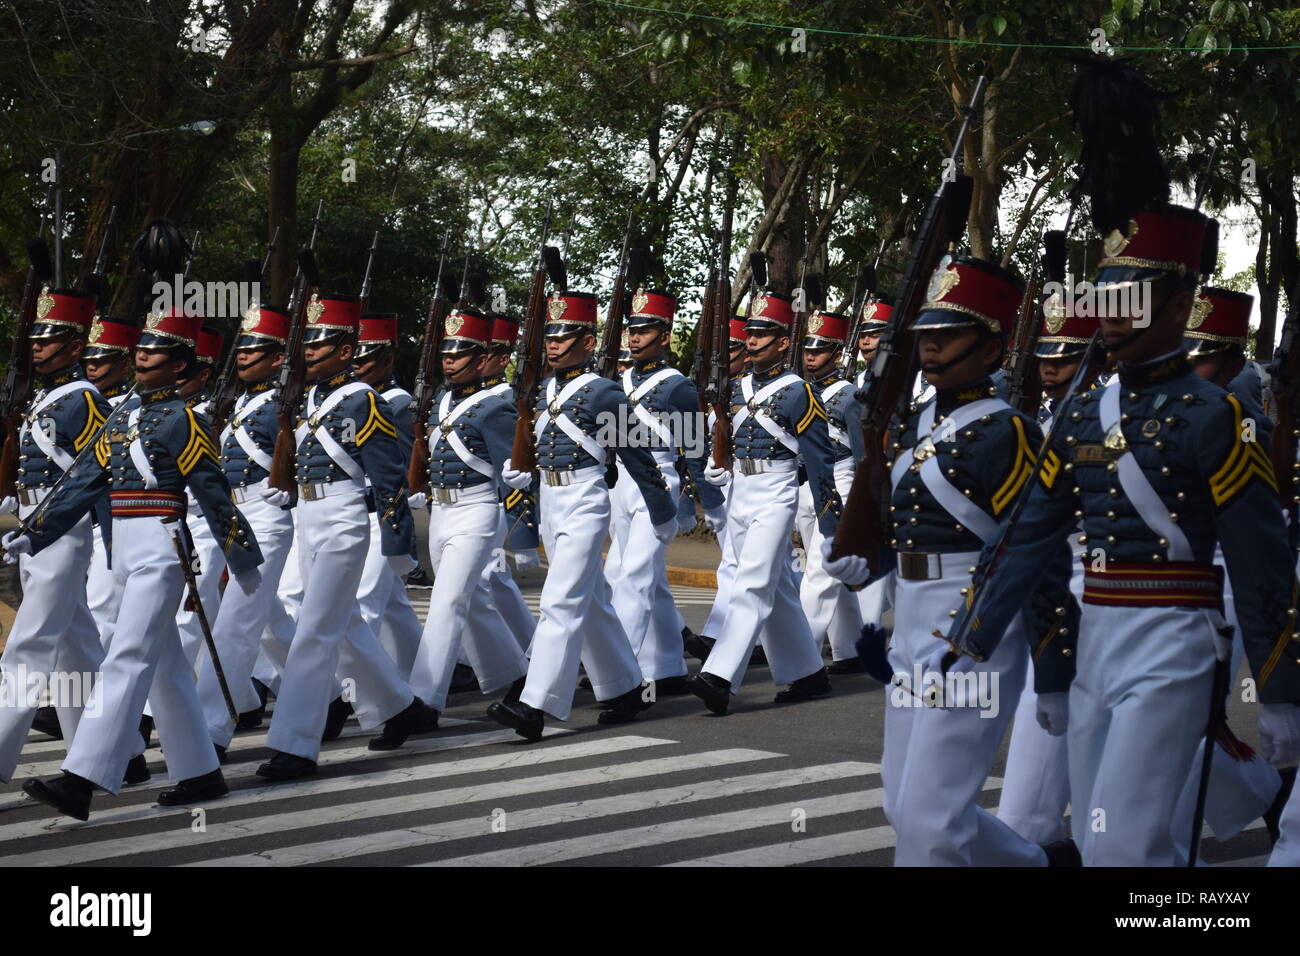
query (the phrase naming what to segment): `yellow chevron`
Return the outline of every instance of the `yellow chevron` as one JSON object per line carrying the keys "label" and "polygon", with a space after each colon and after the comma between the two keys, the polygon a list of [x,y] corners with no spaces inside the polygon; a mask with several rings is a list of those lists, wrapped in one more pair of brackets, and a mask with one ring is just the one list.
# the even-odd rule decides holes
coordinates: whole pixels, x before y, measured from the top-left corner
{"label": "yellow chevron", "polygon": [[1224,462],[1211,477],[1209,483],[1211,494],[1216,506],[1221,506],[1234,497],[1255,477],[1261,478],[1276,495],[1278,489],[1271,462],[1259,442],[1245,442],[1242,437],[1243,413],[1240,401],[1234,395],[1226,395],[1226,399],[1231,405],[1234,415],[1233,427],[1235,439]]}
{"label": "yellow chevron", "polygon": [[[1295,623],[1295,618],[1288,614],[1286,626],[1276,642],[1265,664],[1260,671],[1258,682],[1261,689],[1263,688],[1293,638]],[[1298,591],[1296,579],[1293,575],[1292,580],[1290,599],[1290,607],[1294,609],[1297,605]]]}
{"label": "yellow chevron", "polygon": [[1040,473],[1040,480],[1047,489],[1052,489],[1055,481],[1061,469],[1062,463],[1060,458],[1054,451],[1049,449],[1043,461]]}
{"label": "yellow chevron", "polygon": [[1016,446],[1011,467],[1004,481],[992,498],[991,503],[995,518],[1012,501],[1033,472],[1036,460],[1029,446],[1022,420],[1017,416],[1012,416],[1011,421],[1016,434]]}
{"label": "yellow chevron", "polygon": [[398,437],[395,426],[384,417],[378,410],[375,393],[371,392],[368,394],[369,404],[369,414],[366,422],[356,435],[355,442],[356,446],[361,447],[378,430],[394,438]]}
{"label": "yellow chevron", "polygon": [[107,438],[107,433],[103,433],[100,437],[95,446],[94,453],[101,468],[106,468],[109,463],[111,455],[111,448]]}
{"label": "yellow chevron", "polygon": [[88,407],[88,412],[85,426],[79,436],[73,442],[74,451],[79,452],[84,448],[105,421],[105,417],[100,412],[93,399],[92,392],[89,388],[83,391]]}
{"label": "yellow chevron", "polygon": [[507,497],[505,501],[505,508],[510,509],[514,508],[519,503],[523,496],[523,492],[516,489],[511,492]]}
{"label": "yellow chevron", "polygon": [[215,463],[218,457],[214,444],[198,421],[193,410],[187,408],[186,413],[188,418],[189,432],[187,443],[177,459],[178,470],[182,476],[188,475],[205,454]]}
{"label": "yellow chevron", "polygon": [[796,427],[796,434],[801,434],[811,423],[817,417],[827,420],[825,411],[810,384],[805,383],[809,406],[807,411]]}

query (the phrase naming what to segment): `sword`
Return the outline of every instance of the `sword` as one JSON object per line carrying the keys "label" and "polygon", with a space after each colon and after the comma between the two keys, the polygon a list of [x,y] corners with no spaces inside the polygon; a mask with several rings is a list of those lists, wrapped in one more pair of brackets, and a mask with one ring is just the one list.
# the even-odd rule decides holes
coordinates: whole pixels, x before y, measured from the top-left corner
{"label": "sword", "polygon": [[193,567],[191,564],[188,551],[182,539],[181,527],[184,522],[179,522],[172,532],[175,547],[187,588],[207,646],[218,682],[231,720],[237,723],[239,716],[222,668],[215,643],[202,604]]}

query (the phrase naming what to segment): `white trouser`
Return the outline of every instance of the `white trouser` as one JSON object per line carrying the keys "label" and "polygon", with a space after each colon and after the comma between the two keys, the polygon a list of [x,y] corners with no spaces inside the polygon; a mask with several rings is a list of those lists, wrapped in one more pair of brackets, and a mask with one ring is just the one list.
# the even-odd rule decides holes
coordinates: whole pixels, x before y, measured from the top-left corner
{"label": "white trouser", "polygon": [[218,768],[216,753],[203,720],[191,666],[182,649],[176,622],[176,610],[185,585],[172,534],[177,524],[155,517],[113,518],[113,578],[123,596],[100,677],[62,768],[116,794],[121,788],[128,759],[140,751],[139,718],[147,697],[151,700],[158,734],[172,781],[205,775]]}
{"label": "white trouser", "polygon": [[[705,636],[714,637],[722,632],[730,606],[732,589],[737,567],[736,555],[728,524],[724,526],[716,535],[721,554],[721,559],[716,572],[717,588],[714,601],[707,620],[701,632]],[[724,503],[724,514],[730,514],[731,484],[726,487],[726,499]]]}
{"label": "white trouser", "polygon": [[[77,732],[82,710],[104,656],[96,626],[86,605],[85,592],[74,584],[84,580],[92,551],[92,525],[88,516],[38,554],[20,557],[19,571],[23,594],[0,663],[4,673],[0,687],[0,782],[9,783],[30,729],[39,700],[32,697],[33,679],[38,674],[51,690],[64,739],[69,745]],[[19,517],[26,519],[37,506],[22,506]]]}
{"label": "white trouser", "polygon": [[[217,617],[222,598],[221,581],[226,564],[224,554],[213,536],[205,516],[192,504],[186,521],[200,563],[196,581],[201,602],[210,628]],[[185,610],[184,604],[189,594],[183,593],[177,620],[182,647],[193,669],[201,654],[206,657],[206,644],[197,612]]]}
{"label": "white trouser", "polygon": [[[1257,754],[1244,761],[1235,760],[1216,743],[1213,747],[1202,822],[1208,824],[1217,840],[1222,842],[1233,838],[1267,811],[1280,790],[1282,781],[1278,771]],[[1204,737],[1197,749],[1172,824],[1172,836],[1179,850],[1179,866],[1185,865],[1190,849],[1192,826],[1204,757]],[[1244,644],[1240,639],[1232,594],[1225,575],[1224,600],[1225,618],[1234,628],[1229,669],[1229,694],[1244,659]]]}
{"label": "white trouser", "polygon": [[294,521],[294,535],[276,593],[278,601],[291,625],[284,633],[268,627],[263,633],[262,644],[253,673],[255,678],[278,695],[281,677],[288,655],[303,595],[303,583],[300,569],[299,548],[300,533],[295,509],[290,512]]}
{"label": "white trouser", "polygon": [[[1037,695],[1034,691],[1032,659],[1027,654],[1025,683],[1014,718],[997,816],[1025,838],[1039,844],[1045,844],[1068,837],[1069,831],[1064,815],[1069,802],[1068,748],[1066,734],[1053,737],[1039,725],[1037,718]],[[1084,579],[1083,564],[1075,556],[1070,587],[1076,600],[1082,601]]]}
{"label": "white trouser", "polygon": [[730,681],[733,691],[739,691],[755,641],[761,640],[775,683],[788,684],[821,670],[823,664],[802,609],[789,565],[791,558],[790,534],[793,526],[799,490],[797,471],[734,474],[733,496],[728,508],[728,531],[737,555],[737,570],[733,585],[731,609],[702,670]]}
{"label": "white trouser", "polygon": [[[429,526],[429,572],[435,576],[429,600],[430,611],[419,643],[411,676],[412,691],[436,710],[444,710],[455,667],[463,646],[484,694],[506,686],[526,674],[528,664],[519,645],[495,607],[482,601],[479,590],[485,566],[501,559],[502,526],[496,488],[489,484],[479,493],[471,492],[455,504],[433,504]],[[468,627],[473,607],[477,614],[474,627]]]}
{"label": "white trouser", "polygon": [[381,645],[397,665],[398,672],[405,681],[409,678],[421,637],[422,625],[407,597],[404,583],[382,553],[378,515],[372,512],[370,516],[370,540],[357,596],[363,618],[379,640]]}
{"label": "white trouser", "polygon": [[[822,554],[823,535],[818,523],[810,482],[800,486],[796,527],[803,542],[805,553],[803,578],[800,587],[800,602],[819,651],[829,638],[833,659],[839,661],[857,656],[855,645],[861,634],[863,621],[858,596],[842,583],[830,577],[824,570]],[[852,480],[852,459],[846,459],[847,467],[837,464],[834,475],[836,487],[842,498],[846,499]]]}
{"label": "white trouser", "polygon": [[1280,822],[1280,838],[1273,848],[1268,863],[1270,867],[1279,866],[1300,867],[1300,788],[1294,788],[1283,810]]}
{"label": "white trouser", "polygon": [[942,578],[926,581],[896,580],[895,624],[889,655],[895,683],[888,690],[882,775],[885,792],[884,809],[897,834],[896,866],[1045,866],[1044,851],[978,805],[979,797],[1021,692],[1027,651],[1020,618],[1016,617],[991,657],[963,673],[950,675],[945,686],[947,707],[927,707],[906,688],[923,693],[926,664],[941,643],[931,632],[945,633],[951,624],[950,609],[961,605],[960,589],[969,582],[968,567],[976,562],[977,553],[942,554]]}
{"label": "white trouser", "polygon": [[1171,823],[1206,725],[1215,653],[1213,625],[1204,610],[1173,607],[1119,607],[1087,604],[1084,608],[1077,657],[1077,673],[1070,691],[1068,740],[1072,830],[1086,866],[1176,866],[1180,853],[1171,833]]}
{"label": "white trouser", "polygon": [[[489,561],[484,570],[477,589],[474,604],[478,606],[485,602],[494,605],[522,650],[526,651],[531,644],[536,621],[511,573],[508,563],[504,560]],[[510,522],[502,508],[499,515],[501,541],[506,541]],[[474,627],[474,619],[471,613],[470,628]]]}
{"label": "white trouser", "polygon": [[87,605],[97,627],[102,645],[106,648],[111,637],[111,626],[120,603],[120,594],[115,590],[112,572],[108,565],[108,550],[99,529],[92,531],[92,555],[87,576],[86,591]]}
{"label": "white trouser", "polygon": [[580,661],[585,669],[597,700],[610,700],[639,686],[643,676],[619,619],[611,607],[609,588],[601,571],[601,547],[608,531],[610,512],[609,491],[602,475],[561,486],[542,485],[539,502],[542,536],[550,564],[540,599],[540,617],[534,635],[526,684],[521,701],[562,721],[570,715]]}
{"label": "white trouser", "polygon": [[[282,636],[286,644],[291,640],[293,627],[277,597],[276,589],[293,541],[293,521],[290,513],[255,496],[240,506],[241,512],[253,530],[264,560],[260,567],[261,583],[253,595],[247,595],[236,585],[228,587],[212,629],[220,660],[237,712],[242,714],[257,709],[260,702],[251,682],[252,671],[261,645],[263,632],[268,628]],[[211,660],[206,658],[200,666],[198,688],[206,722],[214,743],[227,747],[234,733],[236,723],[230,716]]]}
{"label": "white trouser", "polygon": [[[617,557],[618,575],[611,581],[611,603],[636,654],[644,679],[655,680],[686,675],[687,669],[683,653],[682,622],[666,580],[666,545],[655,537],[651,518],[638,485],[620,461],[618,481],[610,493],[611,513],[611,545],[608,561]],[[676,500],[680,491],[680,481],[673,460],[657,462],[671,498]]]}
{"label": "white trouser", "polygon": [[266,744],[270,748],[316,761],[329,705],[336,693],[335,673],[344,681],[343,694],[352,701],[357,719],[363,728],[373,729],[411,704],[411,691],[361,615],[356,596],[369,540],[370,524],[363,491],[359,488],[312,501],[298,500],[297,511],[300,574],[306,585]]}

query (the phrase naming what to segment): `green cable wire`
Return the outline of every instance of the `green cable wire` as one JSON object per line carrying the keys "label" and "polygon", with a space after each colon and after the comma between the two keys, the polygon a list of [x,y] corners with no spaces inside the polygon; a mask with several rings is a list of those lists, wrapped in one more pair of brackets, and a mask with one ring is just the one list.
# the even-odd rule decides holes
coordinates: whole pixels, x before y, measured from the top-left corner
{"label": "green cable wire", "polygon": [[[789,32],[798,29],[810,34],[960,46],[987,46],[992,47],[1092,51],[1091,44],[1024,43],[963,38],[945,38],[910,35],[896,35],[836,30],[817,27],[798,27],[786,24],[778,24],[655,7],[618,0],[592,0],[596,3],[656,14],[723,23],[740,27],[753,27]],[[1112,48],[1125,52],[1179,52],[1208,53],[1221,49],[1217,45],[1209,51],[1201,46],[1126,46],[1116,43]],[[1275,46],[1235,46],[1226,48],[1227,52],[1276,52],[1300,50],[1300,44]]]}

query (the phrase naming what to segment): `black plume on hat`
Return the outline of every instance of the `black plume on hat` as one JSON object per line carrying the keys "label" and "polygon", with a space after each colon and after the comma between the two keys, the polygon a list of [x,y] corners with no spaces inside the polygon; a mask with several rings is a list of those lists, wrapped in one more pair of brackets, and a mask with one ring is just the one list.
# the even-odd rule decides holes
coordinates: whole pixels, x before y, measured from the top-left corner
{"label": "black plume on hat", "polygon": [[824,304],[824,292],[820,274],[816,273],[810,273],[805,275],[802,285],[806,306],[809,311]]}
{"label": "black plume on hat", "polygon": [[557,292],[564,293],[568,290],[567,271],[559,249],[553,246],[548,245],[543,248],[543,256],[544,266],[554,288]]}
{"label": "black plume on hat", "polygon": [[135,251],[143,267],[158,276],[170,276],[183,273],[186,260],[190,254],[191,248],[174,223],[166,219],[158,219],[150,222],[135,244]]}
{"label": "black plume on hat", "polygon": [[753,278],[754,287],[758,289],[764,289],[768,283],[767,256],[761,251],[756,251],[749,254],[749,262],[751,274]]}
{"label": "black plume on hat", "polygon": [[45,241],[39,238],[33,238],[27,241],[27,253],[32,268],[42,283],[49,283],[53,270],[49,249]]}
{"label": "black plume on hat", "polygon": [[1071,104],[1082,138],[1080,186],[1089,194],[1094,225],[1103,237],[1116,229],[1125,231],[1134,212],[1153,206],[1168,203],[1170,192],[1168,171],[1158,144],[1159,130],[1159,95],[1140,72],[1124,61],[1090,60],[1079,75],[1071,96]]}

